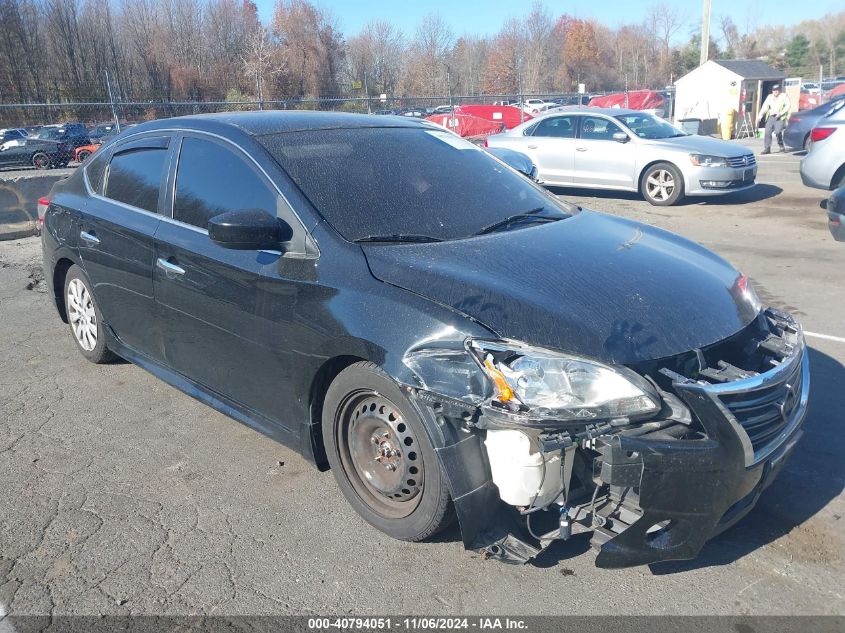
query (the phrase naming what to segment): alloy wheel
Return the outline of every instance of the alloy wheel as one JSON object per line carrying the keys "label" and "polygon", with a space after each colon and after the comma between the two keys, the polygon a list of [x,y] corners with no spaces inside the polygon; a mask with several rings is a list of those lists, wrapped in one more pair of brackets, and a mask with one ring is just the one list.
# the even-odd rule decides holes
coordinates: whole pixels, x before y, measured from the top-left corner
{"label": "alloy wheel", "polygon": [[658,169],[651,173],[646,180],[646,187],[648,195],[653,199],[661,202],[669,199],[675,189],[675,181],[674,177],[668,170],[662,169]]}
{"label": "alloy wheel", "polygon": [[37,169],[47,169],[50,165],[50,159],[46,154],[42,153],[38,153],[33,156],[33,166]]}
{"label": "alloy wheel", "polygon": [[69,281],[67,293],[67,313],[75,337],[80,346],[86,351],[90,352],[94,350],[97,344],[98,325],[92,297],[84,283],[80,279],[76,278]]}

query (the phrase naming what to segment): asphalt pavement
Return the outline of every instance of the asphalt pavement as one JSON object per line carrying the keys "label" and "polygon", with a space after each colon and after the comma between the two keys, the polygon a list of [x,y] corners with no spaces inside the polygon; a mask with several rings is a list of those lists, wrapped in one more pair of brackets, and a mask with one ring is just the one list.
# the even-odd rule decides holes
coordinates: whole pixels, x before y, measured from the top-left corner
{"label": "asphalt pavement", "polygon": [[49,301],[40,270],[40,244],[36,237],[0,243],[0,427],[0,613],[20,614],[620,614],[845,614],[842,580],[845,575],[845,434],[841,393],[845,380],[845,286],[841,283],[845,246],[831,240],[820,204],[826,193],[802,187],[797,155],[761,156],[757,188],[722,199],[692,200],[678,207],[651,207],[636,196],[562,190],[557,192],[576,203],[674,230],[718,252],[751,277],[766,302],[794,311],[810,333],[813,386],[805,437],[784,470],[747,518],[709,543],[696,561],[619,570],[599,570],[584,536],[556,545],[531,565],[509,567],[464,550],[455,528],[427,544],[394,541],[360,520],[340,494],[331,473],[319,473],[290,450],[191,399],[129,363],[95,366],[83,359]]}

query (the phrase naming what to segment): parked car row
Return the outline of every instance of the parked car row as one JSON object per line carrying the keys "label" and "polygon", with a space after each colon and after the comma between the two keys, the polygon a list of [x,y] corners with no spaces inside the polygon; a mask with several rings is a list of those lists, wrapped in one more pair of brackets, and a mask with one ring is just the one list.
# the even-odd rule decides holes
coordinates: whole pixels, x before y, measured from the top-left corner
{"label": "parked car row", "polygon": [[[89,128],[78,122],[67,123],[36,126],[25,128],[8,128],[0,130],[0,167],[22,167],[31,166],[37,169],[47,169],[67,166],[71,161],[82,161],[95,152],[100,145],[119,132],[115,122],[100,123]],[[122,130],[134,124],[121,124]]]}

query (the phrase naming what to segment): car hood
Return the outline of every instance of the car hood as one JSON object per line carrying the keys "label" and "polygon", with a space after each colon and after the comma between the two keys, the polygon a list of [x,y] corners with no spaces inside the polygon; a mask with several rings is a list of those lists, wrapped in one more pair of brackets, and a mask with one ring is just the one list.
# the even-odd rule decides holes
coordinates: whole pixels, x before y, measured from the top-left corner
{"label": "car hood", "polygon": [[705,154],[717,155],[727,157],[737,157],[752,153],[752,150],[741,145],[709,137],[697,135],[690,135],[679,137],[645,141],[648,145]]}
{"label": "car hood", "polygon": [[586,356],[613,363],[629,364],[678,354],[725,339],[753,321],[759,308],[738,287],[739,274],[730,264],[696,244],[659,229],[599,213],[584,211],[566,220],[462,240],[423,244],[366,245],[362,248],[375,278],[418,294],[477,320],[501,337]]}

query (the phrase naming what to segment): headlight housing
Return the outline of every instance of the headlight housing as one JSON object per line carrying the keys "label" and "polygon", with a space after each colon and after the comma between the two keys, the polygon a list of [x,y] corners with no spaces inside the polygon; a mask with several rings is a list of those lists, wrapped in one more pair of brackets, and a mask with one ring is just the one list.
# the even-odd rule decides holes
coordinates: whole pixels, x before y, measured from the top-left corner
{"label": "headlight housing", "polygon": [[639,419],[652,416],[661,409],[660,399],[652,385],[636,373],[623,367],[612,367],[590,359],[558,353],[513,342],[470,340],[468,350],[495,387],[492,404],[512,412],[564,421],[589,421],[628,418]]}
{"label": "headlight housing", "polygon": [[690,159],[693,165],[703,167],[727,167],[728,163],[726,158],[720,156],[701,154],[690,154]]}

